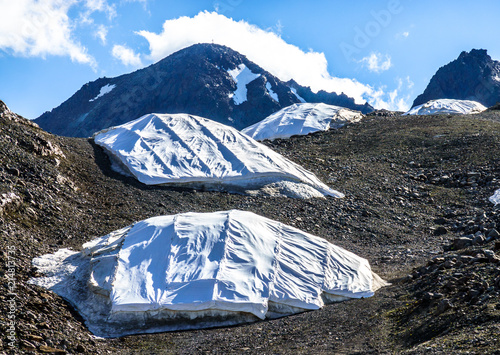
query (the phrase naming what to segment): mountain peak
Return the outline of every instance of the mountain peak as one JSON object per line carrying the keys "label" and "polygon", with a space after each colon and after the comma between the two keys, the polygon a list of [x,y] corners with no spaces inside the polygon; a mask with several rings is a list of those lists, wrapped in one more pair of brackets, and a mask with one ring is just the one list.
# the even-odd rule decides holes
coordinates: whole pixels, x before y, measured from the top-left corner
{"label": "mountain peak", "polygon": [[198,43],[182,49],[163,59],[158,63],[160,63],[169,59],[174,58],[192,57],[197,58],[211,62],[229,62],[236,59],[241,60],[246,59],[246,57],[239,53],[235,51],[229,47],[222,45],[210,43]]}
{"label": "mountain peak", "polygon": [[419,95],[415,100],[412,107],[418,106],[432,100],[441,99],[446,99],[469,100],[476,101],[487,107],[492,106],[500,100],[500,62],[494,60],[487,54],[487,50],[483,49],[473,49],[469,52],[463,51],[457,59],[440,68],[432,78],[423,94]]}
{"label": "mountain peak", "polygon": [[4,102],[0,100],[0,115],[6,113],[11,113],[10,109],[7,106]]}
{"label": "mountain peak", "polygon": [[204,117],[240,129],[247,127],[282,109],[295,103],[302,102],[296,91],[304,91],[308,101],[328,103],[361,111],[372,110],[371,106],[356,105],[353,99],[341,94],[319,92],[318,94],[310,93],[299,85],[292,90],[290,86],[231,48],[219,44],[201,43],[180,50],[152,65],[132,73],[113,78],[101,78],[86,84],[69,99],[58,107],[36,119],[40,126],[50,132],[62,135],[81,137],[87,137],[100,130],[136,119],[150,113],[186,113]]}
{"label": "mountain peak", "polygon": [[485,49],[472,49],[470,52],[464,51],[460,53],[459,59],[462,59],[467,57],[486,58],[491,60],[491,57],[487,54],[487,50]]}

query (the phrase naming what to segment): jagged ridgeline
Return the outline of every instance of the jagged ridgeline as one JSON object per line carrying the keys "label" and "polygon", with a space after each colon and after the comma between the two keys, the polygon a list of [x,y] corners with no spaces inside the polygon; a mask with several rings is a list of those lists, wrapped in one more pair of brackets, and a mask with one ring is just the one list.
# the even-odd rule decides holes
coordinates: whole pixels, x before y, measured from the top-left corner
{"label": "jagged ridgeline", "polygon": [[212,44],[197,44],[179,51],[150,66],[132,73],[113,78],[101,78],[86,84],[66,101],[56,108],[41,115],[36,121],[45,130],[60,135],[78,137],[87,137],[102,129],[125,123],[150,113],[186,113],[201,116],[240,129],[244,128],[257,122],[287,106],[301,102],[321,102],[344,107],[367,113],[374,110],[369,104],[359,105],[351,98],[343,94],[328,93],[321,91],[316,94],[292,81],[285,83],[246,58],[228,47]]}
{"label": "jagged ridgeline", "polygon": [[479,49],[474,49],[469,52],[463,51],[457,59],[440,68],[432,78],[424,92],[414,100],[412,107],[421,105],[431,100],[442,99],[448,99],[469,100],[476,101],[487,107],[491,107],[500,101],[500,62],[494,60],[487,54],[487,50]]}

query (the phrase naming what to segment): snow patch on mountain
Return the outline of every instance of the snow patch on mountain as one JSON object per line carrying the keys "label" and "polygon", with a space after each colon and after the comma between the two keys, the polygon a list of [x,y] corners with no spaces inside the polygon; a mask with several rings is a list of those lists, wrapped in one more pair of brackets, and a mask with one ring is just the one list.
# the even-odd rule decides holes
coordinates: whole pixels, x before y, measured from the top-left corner
{"label": "snow patch on mountain", "polygon": [[272,89],[271,83],[267,82],[266,84],[266,88],[269,94],[275,101],[279,103],[279,98],[278,96]]}
{"label": "snow patch on mountain", "polygon": [[115,88],[116,88],[116,85],[111,85],[107,84],[100,89],[100,93],[94,98],[89,100],[89,102],[92,102],[109,93]]}
{"label": "snow patch on mountain", "polygon": [[237,68],[227,71],[229,75],[233,78],[237,86],[236,92],[230,94],[230,98],[232,98],[237,106],[239,105],[246,101],[247,101],[247,84],[258,78],[262,74],[256,74],[251,71],[245,64],[240,64]]}
{"label": "snow patch on mountain", "polygon": [[291,90],[294,95],[298,98],[301,103],[306,103],[306,100],[304,99],[298,94],[296,89],[292,87],[290,87]]}

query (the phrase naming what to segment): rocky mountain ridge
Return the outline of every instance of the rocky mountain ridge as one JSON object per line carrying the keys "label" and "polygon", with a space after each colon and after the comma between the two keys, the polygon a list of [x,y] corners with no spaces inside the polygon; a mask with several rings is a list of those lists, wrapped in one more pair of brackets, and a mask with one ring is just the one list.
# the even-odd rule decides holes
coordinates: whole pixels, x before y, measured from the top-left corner
{"label": "rocky mountain ridge", "polygon": [[[214,44],[198,44],[181,50],[146,68],[113,78],[101,78],[86,84],[71,97],[57,108],[43,114],[34,121],[42,127],[52,133],[66,136],[87,137],[100,130],[127,122],[150,113],[188,113],[208,118],[215,121],[241,129],[259,121],[282,108],[302,101],[292,90],[292,84],[283,82],[242,55],[227,47]],[[358,105],[350,98],[343,94],[320,92],[316,94],[309,89],[293,83],[293,87],[297,89],[308,102],[325,102],[346,107],[367,113],[374,110],[369,104]],[[253,76],[248,83],[241,79],[235,79],[231,76],[246,70]],[[238,89],[242,92],[243,98],[242,103],[236,99],[235,94]]]}
{"label": "rocky mountain ridge", "polygon": [[484,49],[473,49],[469,52],[463,51],[457,59],[440,68],[431,79],[424,92],[415,99],[412,106],[413,107],[423,104],[431,100],[440,99],[449,99],[470,100],[479,102],[487,107],[491,107],[500,101],[500,62],[492,59]]}

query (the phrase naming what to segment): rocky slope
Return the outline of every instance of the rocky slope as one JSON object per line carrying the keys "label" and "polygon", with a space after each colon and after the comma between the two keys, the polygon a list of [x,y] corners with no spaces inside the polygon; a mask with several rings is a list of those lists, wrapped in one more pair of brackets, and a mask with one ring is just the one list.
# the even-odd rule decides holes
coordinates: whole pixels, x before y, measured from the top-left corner
{"label": "rocky slope", "polygon": [[[448,354],[452,353],[497,354],[500,318],[499,251],[500,211],[486,200],[499,186],[500,112],[492,111],[473,116],[454,117],[442,116],[406,117],[381,113],[356,124],[332,131],[266,143],[272,148],[317,174],[320,178],[346,194],[346,198],[301,200],[282,198],[241,196],[224,193],[147,186],[113,172],[105,154],[88,139],[58,137],[47,133],[2,106],[0,116],[0,278],[0,353],[47,353],[128,354],[269,353],[288,354],[375,353]],[[251,211],[303,229],[367,258],[375,271],[392,283],[371,298],[330,305],[321,310],[275,320],[228,328],[134,336],[106,340],[93,337],[69,304],[53,293],[27,283],[37,273],[31,266],[32,258],[65,247],[80,249],[82,243],[147,217],[184,212],[226,210],[234,208]],[[15,320],[13,340],[9,339],[11,320]]]}
{"label": "rocky slope", "polygon": [[[300,102],[299,98],[292,92],[288,84],[283,82],[240,54],[227,47],[213,44],[198,44],[179,51],[148,67],[128,74],[113,78],[102,78],[86,84],[70,98],[58,107],[36,119],[36,123],[48,131],[60,135],[78,137],[88,137],[99,130],[130,121],[149,113],[187,113],[202,116],[240,129],[246,127],[291,104]],[[367,113],[374,110],[370,105],[356,105],[353,100],[344,95],[322,92],[315,94],[309,91],[306,100],[312,102],[330,102]],[[239,86],[228,71],[238,69],[243,63],[256,78],[248,83],[245,102],[239,102],[234,95]],[[244,78],[239,78],[239,85],[245,86]],[[296,85],[301,91],[309,89]]]}
{"label": "rocky slope", "polygon": [[494,60],[488,55],[486,50],[473,49],[469,52],[462,52],[458,58],[450,63],[440,68],[432,78],[424,92],[415,99],[412,106],[413,107],[423,104],[431,100],[444,98],[449,99],[456,99],[477,101],[487,107],[491,107],[500,101],[500,62]]}

